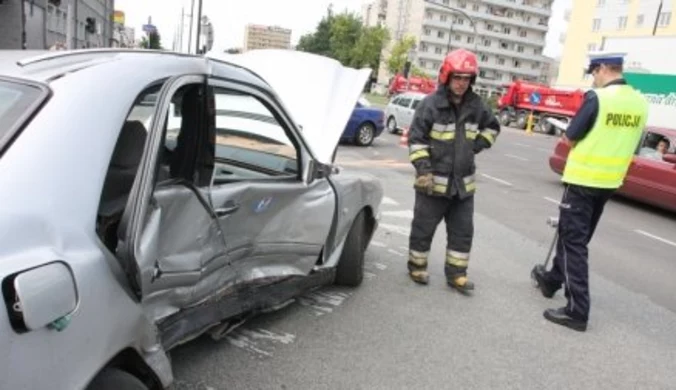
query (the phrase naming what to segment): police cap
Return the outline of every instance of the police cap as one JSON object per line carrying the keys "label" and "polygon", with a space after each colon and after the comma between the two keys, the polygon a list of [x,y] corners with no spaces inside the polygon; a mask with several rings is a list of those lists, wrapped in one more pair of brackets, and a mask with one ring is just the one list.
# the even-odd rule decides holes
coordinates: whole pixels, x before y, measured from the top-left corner
{"label": "police cap", "polygon": [[610,65],[623,65],[627,53],[621,52],[598,51],[589,53],[589,64],[587,70],[586,70],[588,74],[591,74],[593,70],[594,70],[603,64]]}

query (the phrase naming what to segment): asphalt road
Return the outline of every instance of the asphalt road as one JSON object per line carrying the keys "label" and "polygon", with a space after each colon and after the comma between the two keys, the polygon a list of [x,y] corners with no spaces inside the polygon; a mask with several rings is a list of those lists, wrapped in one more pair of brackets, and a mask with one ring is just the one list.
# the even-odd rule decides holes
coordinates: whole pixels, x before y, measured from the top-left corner
{"label": "asphalt road", "polygon": [[474,297],[465,297],[450,290],[443,281],[444,228],[441,224],[434,240],[430,286],[415,286],[406,276],[406,254],[413,199],[411,167],[396,135],[384,134],[369,148],[342,146],[337,157],[342,167],[378,176],[386,189],[381,225],[367,253],[367,274],[363,285],[355,289],[328,287],[300,298],[290,306],[247,323],[219,342],[204,336],[173,351],[177,389],[414,389],[463,388],[558,389],[583,388],[608,389],[669,389],[676,383],[676,216],[618,198],[609,203],[590,248],[592,309],[588,333],[579,333],[551,324],[542,318],[542,310],[566,303],[560,291],[553,300],[546,300],[532,287],[529,274],[533,265],[544,260],[553,232],[545,223],[547,216],[556,216],[562,191],[558,176],[550,171],[546,161],[555,141],[550,137],[506,129],[494,148],[478,156],[478,192],[476,196],[475,237],[469,274],[478,286]]}

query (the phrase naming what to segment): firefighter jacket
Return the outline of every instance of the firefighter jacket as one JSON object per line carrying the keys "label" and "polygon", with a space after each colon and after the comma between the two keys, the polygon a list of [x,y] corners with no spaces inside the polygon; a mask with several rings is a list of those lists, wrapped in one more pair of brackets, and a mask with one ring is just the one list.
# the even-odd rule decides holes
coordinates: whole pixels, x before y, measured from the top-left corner
{"label": "firefighter jacket", "polygon": [[470,89],[464,95],[461,103],[457,106],[450,101],[447,88],[441,85],[436,92],[425,97],[417,107],[410,129],[408,142],[410,159],[416,170],[417,175],[433,174],[434,182],[434,195],[450,197],[457,195],[462,199],[473,195],[476,189],[475,178],[475,154],[493,145],[500,131],[499,123],[491,111],[477,94]]}

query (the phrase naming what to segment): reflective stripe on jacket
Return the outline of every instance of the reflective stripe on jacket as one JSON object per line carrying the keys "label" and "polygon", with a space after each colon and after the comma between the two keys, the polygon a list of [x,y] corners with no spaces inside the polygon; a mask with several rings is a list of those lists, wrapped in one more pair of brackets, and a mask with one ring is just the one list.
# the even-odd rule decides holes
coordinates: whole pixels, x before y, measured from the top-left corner
{"label": "reflective stripe on jacket", "polygon": [[409,133],[409,157],[416,170],[418,175],[432,173],[434,177],[434,195],[450,197],[457,194],[461,199],[473,195],[476,189],[475,178],[475,148],[477,144],[483,148],[489,148],[495,143],[500,131],[499,123],[491,111],[477,94],[469,89],[459,106],[450,103],[446,87],[440,87],[436,92],[425,97],[416,109]]}

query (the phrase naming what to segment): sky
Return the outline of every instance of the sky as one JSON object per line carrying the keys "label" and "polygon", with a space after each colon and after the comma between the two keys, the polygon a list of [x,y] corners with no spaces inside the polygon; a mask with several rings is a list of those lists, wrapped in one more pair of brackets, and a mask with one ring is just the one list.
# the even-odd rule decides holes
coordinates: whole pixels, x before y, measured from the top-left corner
{"label": "sky", "polygon": [[[214,50],[223,50],[234,47],[242,47],[244,36],[244,26],[249,23],[281,26],[292,30],[292,44],[296,44],[301,35],[314,31],[317,24],[326,13],[328,7],[331,2],[336,13],[346,10],[360,13],[362,4],[368,0],[203,0],[203,14],[210,18],[215,30]],[[163,47],[171,48],[175,32],[180,24],[182,6],[189,15],[191,2],[197,4],[200,0],[115,0],[115,8],[125,13],[126,25],[135,28],[137,38],[142,35],[141,26],[147,22],[150,15],[161,36]],[[559,42],[560,34],[566,30],[566,24],[563,19],[564,10],[571,5],[572,0],[555,0],[544,54],[555,57],[561,54],[562,46]],[[189,20],[186,16],[185,21],[187,27]]]}

